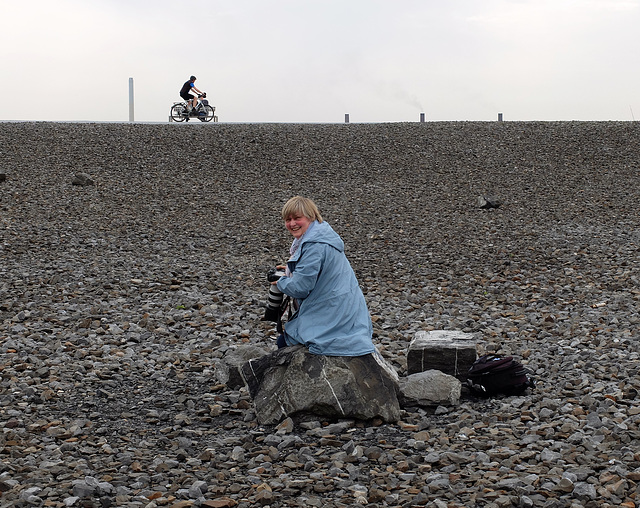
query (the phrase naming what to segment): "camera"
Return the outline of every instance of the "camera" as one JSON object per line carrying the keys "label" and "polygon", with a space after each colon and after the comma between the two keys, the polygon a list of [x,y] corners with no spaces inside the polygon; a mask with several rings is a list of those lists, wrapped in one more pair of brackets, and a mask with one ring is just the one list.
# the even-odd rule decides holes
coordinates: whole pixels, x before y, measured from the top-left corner
{"label": "camera", "polygon": [[[276,322],[279,320],[281,313],[281,308],[284,297],[283,293],[279,290],[275,284],[270,284],[267,303],[263,320]],[[280,279],[280,278],[286,274],[282,271],[272,268],[267,273],[267,280],[271,283]]]}
{"label": "camera", "polygon": [[267,273],[267,279],[270,283],[278,281],[281,277],[285,275],[285,272],[277,269],[278,268],[271,268]]}

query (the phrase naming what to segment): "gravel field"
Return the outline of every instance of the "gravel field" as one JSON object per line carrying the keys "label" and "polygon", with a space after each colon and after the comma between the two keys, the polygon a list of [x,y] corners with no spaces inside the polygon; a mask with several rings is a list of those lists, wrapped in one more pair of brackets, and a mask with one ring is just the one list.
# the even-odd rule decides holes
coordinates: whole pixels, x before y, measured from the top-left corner
{"label": "gravel field", "polygon": [[[376,124],[184,124],[0,123],[0,506],[105,507],[399,506],[466,507],[640,507],[640,169],[640,124],[633,122],[448,122]],[[374,343],[403,376],[407,346],[418,330],[462,330],[478,337],[478,351],[512,353],[534,372],[537,388],[521,396],[478,399],[466,394],[458,407],[403,409],[402,421],[393,425],[353,421],[284,422],[278,427],[258,426],[248,393],[216,383],[215,371],[224,355],[246,343],[276,348],[273,325],[260,321],[267,293],[266,270],[284,260],[291,240],[278,214],[285,201],[296,193],[314,198],[326,220],[342,235],[374,320]],[[480,195],[499,198],[500,208],[479,209]],[[71,185],[79,172],[90,174],[94,186]]]}

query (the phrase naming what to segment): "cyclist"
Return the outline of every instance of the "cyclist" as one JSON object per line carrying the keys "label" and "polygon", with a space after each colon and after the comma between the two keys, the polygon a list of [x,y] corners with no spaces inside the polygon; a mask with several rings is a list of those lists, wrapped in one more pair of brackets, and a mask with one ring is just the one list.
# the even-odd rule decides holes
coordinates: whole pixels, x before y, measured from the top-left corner
{"label": "cyclist", "polygon": [[199,94],[203,93],[197,88],[195,86],[196,77],[192,75],[189,80],[184,83],[180,91],[180,95],[187,103],[187,107],[189,112],[197,106],[197,96],[189,92],[194,91]]}

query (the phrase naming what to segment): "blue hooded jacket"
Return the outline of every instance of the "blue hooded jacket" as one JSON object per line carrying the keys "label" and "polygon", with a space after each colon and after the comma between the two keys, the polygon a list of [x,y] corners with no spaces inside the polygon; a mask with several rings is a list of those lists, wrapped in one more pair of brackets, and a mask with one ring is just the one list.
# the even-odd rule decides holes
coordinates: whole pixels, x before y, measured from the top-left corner
{"label": "blue hooded jacket", "polygon": [[300,301],[300,305],[297,311],[285,325],[285,339],[288,345],[302,344],[308,347],[311,353],[328,356],[361,356],[374,352],[375,348],[372,342],[372,324],[365,300],[353,270],[344,253],[344,242],[327,222],[313,222],[303,237],[298,248],[287,263],[291,276],[280,278],[276,286],[284,293]]}

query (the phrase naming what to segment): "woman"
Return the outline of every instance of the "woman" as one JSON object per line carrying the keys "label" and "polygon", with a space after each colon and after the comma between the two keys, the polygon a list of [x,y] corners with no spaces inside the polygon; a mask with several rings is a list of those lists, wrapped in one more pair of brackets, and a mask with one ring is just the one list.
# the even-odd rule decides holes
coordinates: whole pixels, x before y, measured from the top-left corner
{"label": "woman", "polygon": [[310,353],[329,356],[360,356],[374,352],[371,321],[364,297],[352,268],[344,253],[344,243],[337,233],[323,220],[315,203],[307,198],[297,196],[290,199],[283,207],[282,214],[286,228],[294,238],[290,251],[291,256],[287,263],[285,275],[276,282],[278,289],[293,299],[294,315],[284,324],[284,333],[278,340],[278,346],[302,344],[309,348]]}

